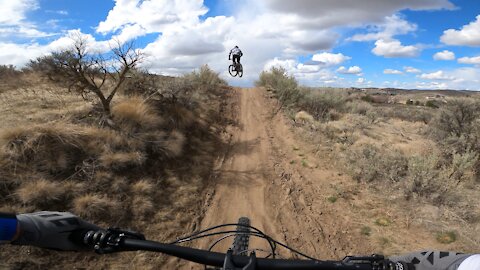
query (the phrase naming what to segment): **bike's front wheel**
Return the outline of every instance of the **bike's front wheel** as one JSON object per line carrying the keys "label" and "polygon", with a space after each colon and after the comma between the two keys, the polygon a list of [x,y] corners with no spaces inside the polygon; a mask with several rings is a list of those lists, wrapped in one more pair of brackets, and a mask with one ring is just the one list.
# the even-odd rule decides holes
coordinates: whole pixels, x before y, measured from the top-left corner
{"label": "bike's front wheel", "polygon": [[250,231],[250,222],[249,218],[245,217],[241,217],[238,221],[237,229],[237,234],[235,235],[232,247],[232,251],[234,255],[247,255],[249,243]]}
{"label": "bike's front wheel", "polygon": [[228,69],[230,75],[233,77],[237,76],[238,72],[236,70],[234,65],[230,65]]}
{"label": "bike's front wheel", "polygon": [[243,75],[243,67],[240,63],[238,69],[237,73],[239,77],[242,77]]}

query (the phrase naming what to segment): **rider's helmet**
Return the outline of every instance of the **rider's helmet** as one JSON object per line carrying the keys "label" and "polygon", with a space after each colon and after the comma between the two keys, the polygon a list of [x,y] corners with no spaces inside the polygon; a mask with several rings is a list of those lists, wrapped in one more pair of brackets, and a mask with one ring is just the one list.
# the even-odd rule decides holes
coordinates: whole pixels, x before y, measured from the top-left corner
{"label": "rider's helmet", "polygon": [[235,48],[238,48],[238,46],[235,46]]}

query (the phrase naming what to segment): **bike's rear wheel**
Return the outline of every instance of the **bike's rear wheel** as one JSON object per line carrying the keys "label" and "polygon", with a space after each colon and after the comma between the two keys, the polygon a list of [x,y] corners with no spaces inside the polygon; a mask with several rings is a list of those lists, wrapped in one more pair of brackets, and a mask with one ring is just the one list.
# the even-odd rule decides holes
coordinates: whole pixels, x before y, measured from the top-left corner
{"label": "bike's rear wheel", "polygon": [[234,65],[230,65],[228,69],[230,75],[234,77],[237,76],[238,72],[235,70],[235,66]]}
{"label": "bike's rear wheel", "polygon": [[247,226],[250,226],[250,222],[249,218],[245,217],[241,217],[238,221],[237,229],[236,229],[238,233],[235,236],[232,247],[233,255],[249,255],[247,254],[249,243],[249,236],[250,228]]}

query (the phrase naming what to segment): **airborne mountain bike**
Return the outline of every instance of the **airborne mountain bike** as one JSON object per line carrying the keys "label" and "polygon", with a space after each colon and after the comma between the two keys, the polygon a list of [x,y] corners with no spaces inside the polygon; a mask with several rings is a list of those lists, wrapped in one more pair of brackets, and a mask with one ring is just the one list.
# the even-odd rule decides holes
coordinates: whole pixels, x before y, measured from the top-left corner
{"label": "airborne mountain bike", "polygon": [[243,75],[243,67],[241,63],[235,63],[235,62],[229,66],[228,70],[230,75],[233,77],[237,76],[242,77]]}

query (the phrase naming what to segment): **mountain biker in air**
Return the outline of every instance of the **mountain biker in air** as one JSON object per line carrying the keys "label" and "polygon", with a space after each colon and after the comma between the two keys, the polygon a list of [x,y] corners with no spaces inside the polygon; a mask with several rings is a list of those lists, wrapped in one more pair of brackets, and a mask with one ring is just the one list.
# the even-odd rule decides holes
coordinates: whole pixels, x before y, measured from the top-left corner
{"label": "mountain biker in air", "polygon": [[[79,231],[98,230],[101,228],[82,220],[73,214],[66,212],[38,212],[15,215],[0,213],[0,244],[10,243],[16,245],[29,245],[58,250],[69,251],[81,251],[86,248],[75,244],[72,240],[72,232]],[[480,254],[466,254],[451,252],[426,251],[410,253],[400,256],[394,256],[387,259],[396,263],[395,269],[414,270],[480,270]]]}
{"label": "mountain biker in air", "polygon": [[[229,60],[232,60],[235,67],[236,68],[240,63],[240,59],[243,55],[242,51],[237,47],[239,46],[236,46],[230,51],[229,56]],[[233,59],[231,59],[231,57],[233,54]]]}

